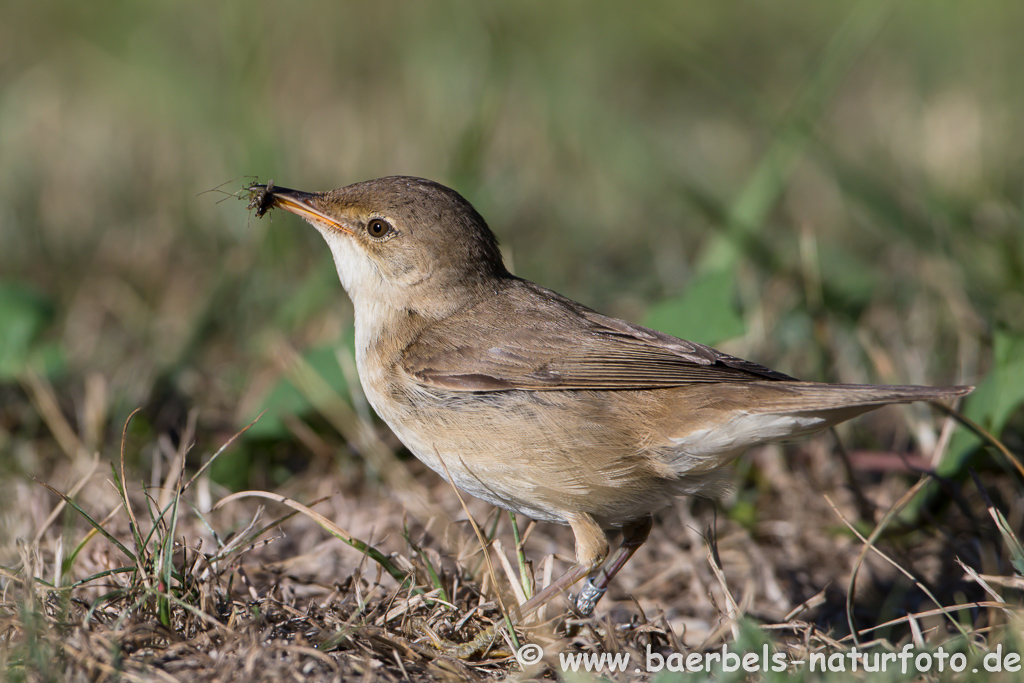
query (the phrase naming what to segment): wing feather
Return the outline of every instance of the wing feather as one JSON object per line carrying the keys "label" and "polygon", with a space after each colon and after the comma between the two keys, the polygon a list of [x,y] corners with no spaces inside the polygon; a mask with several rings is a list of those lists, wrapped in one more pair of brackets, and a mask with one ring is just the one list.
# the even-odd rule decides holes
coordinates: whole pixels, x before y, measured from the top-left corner
{"label": "wing feather", "polygon": [[427,327],[404,351],[403,368],[423,384],[455,391],[550,390],[578,389],[603,390],[666,388],[701,383],[794,380],[789,376],[702,345],[603,315],[528,281],[512,278],[493,296]]}

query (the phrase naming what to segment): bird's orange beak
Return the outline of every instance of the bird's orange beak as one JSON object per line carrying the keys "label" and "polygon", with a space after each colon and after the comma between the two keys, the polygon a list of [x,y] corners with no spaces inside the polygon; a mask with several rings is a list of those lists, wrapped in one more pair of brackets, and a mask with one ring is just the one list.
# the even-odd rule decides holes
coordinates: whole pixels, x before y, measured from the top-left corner
{"label": "bird's orange beak", "polygon": [[314,224],[322,224],[348,235],[355,234],[351,228],[316,208],[313,203],[320,195],[316,193],[309,193],[275,186],[272,181],[265,185],[256,184],[249,186],[250,198],[249,208],[255,208],[258,216],[262,216],[266,211],[272,208],[279,208],[297,215]]}

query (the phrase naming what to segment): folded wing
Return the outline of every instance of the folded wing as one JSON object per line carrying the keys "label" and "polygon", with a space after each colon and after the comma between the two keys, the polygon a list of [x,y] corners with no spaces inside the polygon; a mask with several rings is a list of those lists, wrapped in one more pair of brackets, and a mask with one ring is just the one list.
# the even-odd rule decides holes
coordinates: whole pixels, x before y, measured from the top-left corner
{"label": "folded wing", "polygon": [[505,282],[506,290],[429,327],[404,351],[403,368],[423,384],[456,391],[551,390],[577,389],[608,390],[663,388],[722,382],[730,383],[774,380],[793,381],[793,377],[701,345],[603,315],[525,280],[512,279]]}

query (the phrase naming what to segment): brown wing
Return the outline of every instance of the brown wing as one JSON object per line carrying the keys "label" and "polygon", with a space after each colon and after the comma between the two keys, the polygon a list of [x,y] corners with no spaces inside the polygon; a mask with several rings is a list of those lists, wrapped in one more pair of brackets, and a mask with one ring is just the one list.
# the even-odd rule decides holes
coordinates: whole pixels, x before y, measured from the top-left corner
{"label": "brown wing", "polygon": [[701,345],[599,314],[560,295],[523,280],[512,279],[494,296],[427,328],[404,352],[403,369],[425,384],[456,391],[546,390],[569,389],[633,389],[664,388],[699,383],[794,380],[789,376]]}

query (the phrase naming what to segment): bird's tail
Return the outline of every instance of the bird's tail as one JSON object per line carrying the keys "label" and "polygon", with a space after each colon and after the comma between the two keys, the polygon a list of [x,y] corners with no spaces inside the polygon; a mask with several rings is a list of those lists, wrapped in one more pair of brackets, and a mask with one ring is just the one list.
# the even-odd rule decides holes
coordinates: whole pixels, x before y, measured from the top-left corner
{"label": "bird's tail", "polygon": [[967,386],[931,387],[921,386],[829,384],[789,381],[768,381],[724,386],[704,390],[706,395],[697,400],[691,395],[686,418],[671,438],[674,454],[669,461],[679,475],[691,475],[716,469],[729,462],[747,448],[760,443],[784,440],[814,433],[887,404],[946,400],[969,394],[975,387]]}
{"label": "bird's tail", "polygon": [[835,410],[856,410],[857,414],[888,404],[947,400],[966,395],[974,390],[974,386],[952,386],[938,387],[907,385],[881,385],[833,384],[802,382],[770,382],[762,386],[781,389],[754,408],[753,412],[813,412]]}

